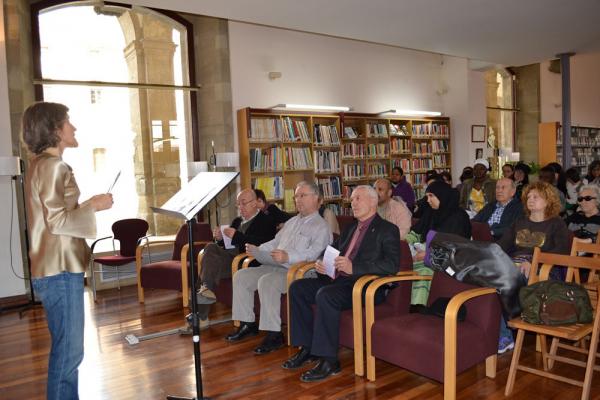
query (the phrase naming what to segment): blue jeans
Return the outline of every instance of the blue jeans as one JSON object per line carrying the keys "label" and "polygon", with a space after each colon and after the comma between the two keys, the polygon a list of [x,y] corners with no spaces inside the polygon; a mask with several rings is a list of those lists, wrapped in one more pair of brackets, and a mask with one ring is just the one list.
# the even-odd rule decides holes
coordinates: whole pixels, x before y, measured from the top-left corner
{"label": "blue jeans", "polygon": [[59,274],[42,278],[33,278],[32,282],[35,293],[43,304],[52,341],[48,367],[47,400],[69,400],[78,399],[78,367],[83,359],[84,343],[83,273],[72,273],[64,272]]}
{"label": "blue jeans", "polygon": [[507,324],[503,316],[501,316],[500,327],[500,333],[499,337],[500,339],[504,337],[509,338],[512,342],[514,339],[513,334],[510,328],[508,328]]}

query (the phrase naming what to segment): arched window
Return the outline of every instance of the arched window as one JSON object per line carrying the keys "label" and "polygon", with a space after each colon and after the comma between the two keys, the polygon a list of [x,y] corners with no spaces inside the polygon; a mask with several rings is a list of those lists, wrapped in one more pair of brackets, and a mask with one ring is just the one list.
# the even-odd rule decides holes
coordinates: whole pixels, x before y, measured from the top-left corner
{"label": "arched window", "polygon": [[61,102],[69,107],[71,119],[77,129],[78,149],[65,151],[64,158],[73,168],[84,199],[98,193],[106,192],[120,171],[120,178],[112,191],[115,201],[113,209],[97,214],[99,237],[111,235],[110,227],[114,221],[125,218],[140,217],[148,220],[152,233],[170,235],[181,222],[151,213],[149,207],[161,205],[187,183],[187,161],[194,158],[196,137],[194,77],[190,63],[193,57],[189,50],[190,27],[168,16],[149,9],[100,3],[96,6],[80,3],[43,2],[43,6],[32,5],[34,35],[34,74],[37,100]]}

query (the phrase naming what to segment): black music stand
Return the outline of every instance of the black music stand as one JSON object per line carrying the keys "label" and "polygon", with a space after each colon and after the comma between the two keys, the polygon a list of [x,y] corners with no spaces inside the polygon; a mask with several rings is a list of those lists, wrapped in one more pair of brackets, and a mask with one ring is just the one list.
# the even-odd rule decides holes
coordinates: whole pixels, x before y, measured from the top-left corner
{"label": "black music stand", "polygon": [[[189,258],[191,278],[192,308],[192,334],[196,381],[196,397],[192,398],[168,395],[166,400],[199,400],[208,398],[203,396],[202,384],[200,342],[199,316],[197,311],[196,288],[196,267],[193,255],[193,228],[195,221],[195,216],[215,197],[230,183],[238,176],[239,172],[201,172],[190,181],[187,186],[178,192],[161,207],[149,207],[155,212],[187,221],[188,230]],[[182,288],[184,297],[188,288]]]}

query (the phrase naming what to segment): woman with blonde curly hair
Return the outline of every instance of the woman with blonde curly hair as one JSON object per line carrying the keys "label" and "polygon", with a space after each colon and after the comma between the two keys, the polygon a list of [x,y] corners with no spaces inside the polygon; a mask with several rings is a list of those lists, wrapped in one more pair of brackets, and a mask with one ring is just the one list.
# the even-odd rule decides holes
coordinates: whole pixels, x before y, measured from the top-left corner
{"label": "woman with blonde curly hair", "polygon": [[539,247],[545,252],[564,254],[568,254],[570,249],[569,232],[565,223],[559,216],[561,208],[560,201],[552,185],[540,181],[527,185],[521,197],[524,205],[524,217],[515,221],[498,242],[504,251],[513,258],[525,276],[529,275],[534,248]]}

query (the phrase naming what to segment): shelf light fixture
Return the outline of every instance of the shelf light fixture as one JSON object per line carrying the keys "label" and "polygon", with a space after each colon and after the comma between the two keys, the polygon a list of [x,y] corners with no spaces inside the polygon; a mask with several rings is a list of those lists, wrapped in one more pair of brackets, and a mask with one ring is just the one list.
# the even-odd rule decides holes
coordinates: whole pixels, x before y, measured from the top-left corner
{"label": "shelf light fixture", "polygon": [[323,111],[332,111],[343,112],[352,111],[351,107],[343,106],[316,105],[291,104],[278,104],[270,108],[275,109],[291,109],[300,110]]}
{"label": "shelf light fixture", "polygon": [[426,116],[430,117],[441,116],[442,114],[441,112],[435,111],[431,111],[409,110],[402,110],[393,109],[385,111],[379,113],[382,114],[390,114],[402,116]]}

